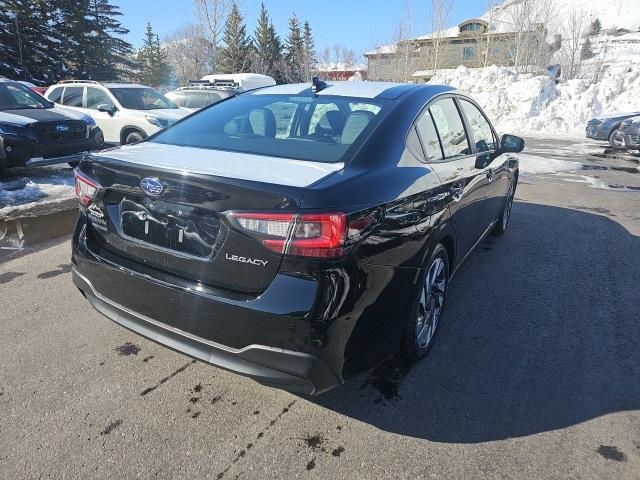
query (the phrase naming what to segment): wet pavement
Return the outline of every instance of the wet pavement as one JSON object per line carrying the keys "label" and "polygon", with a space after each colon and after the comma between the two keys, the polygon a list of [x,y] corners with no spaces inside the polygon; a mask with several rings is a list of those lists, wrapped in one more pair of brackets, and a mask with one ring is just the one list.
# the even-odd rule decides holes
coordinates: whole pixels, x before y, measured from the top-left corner
{"label": "wet pavement", "polygon": [[579,164],[555,173],[522,174],[509,230],[503,237],[489,237],[482,242],[453,279],[441,331],[427,359],[411,367],[396,358],[320,397],[304,398],[259,385],[250,380],[189,359],[116,326],[91,309],[70,282],[68,236],[0,259],[0,352],[0,478],[152,478],[452,478],[557,478],[636,479],[640,470],[640,298],[640,178],[638,154],[607,153],[600,145],[573,140],[527,139],[527,162],[560,160]]}

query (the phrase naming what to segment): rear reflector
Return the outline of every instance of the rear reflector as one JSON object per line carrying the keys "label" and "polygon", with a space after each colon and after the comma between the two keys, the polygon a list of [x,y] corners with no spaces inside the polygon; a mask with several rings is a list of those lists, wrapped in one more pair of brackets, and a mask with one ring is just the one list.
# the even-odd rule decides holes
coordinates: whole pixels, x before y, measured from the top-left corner
{"label": "rear reflector", "polygon": [[79,201],[82,205],[86,206],[94,199],[95,199],[100,187],[98,183],[84,175],[77,169],[74,170],[75,182],[75,193]]}

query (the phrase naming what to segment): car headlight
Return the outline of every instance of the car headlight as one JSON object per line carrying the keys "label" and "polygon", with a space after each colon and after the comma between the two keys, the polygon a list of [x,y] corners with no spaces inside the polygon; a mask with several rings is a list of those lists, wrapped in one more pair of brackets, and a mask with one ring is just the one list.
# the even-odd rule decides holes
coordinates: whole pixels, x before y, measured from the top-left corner
{"label": "car headlight", "polygon": [[171,123],[171,121],[167,119],[149,115],[145,116],[146,120],[153,125],[154,125],[160,128],[164,128],[168,127]]}
{"label": "car headlight", "polygon": [[19,133],[19,126],[14,124],[6,123],[0,123],[0,134],[14,135],[18,135]]}

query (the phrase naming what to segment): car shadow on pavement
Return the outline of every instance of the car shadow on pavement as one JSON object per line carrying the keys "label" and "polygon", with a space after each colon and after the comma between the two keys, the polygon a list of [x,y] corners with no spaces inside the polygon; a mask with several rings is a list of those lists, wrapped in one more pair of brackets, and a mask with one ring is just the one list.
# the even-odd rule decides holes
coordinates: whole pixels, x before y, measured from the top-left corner
{"label": "car shadow on pavement", "polygon": [[475,443],[523,436],[564,428],[611,413],[640,409],[640,294],[638,289],[640,276],[640,239],[611,218],[581,211],[521,202],[516,202],[509,231],[502,237],[490,237],[481,243],[457,274],[450,287],[448,303],[440,332],[429,356],[409,370],[393,359],[372,372],[351,380],[341,387],[312,399],[316,404],[393,433],[440,442]]}

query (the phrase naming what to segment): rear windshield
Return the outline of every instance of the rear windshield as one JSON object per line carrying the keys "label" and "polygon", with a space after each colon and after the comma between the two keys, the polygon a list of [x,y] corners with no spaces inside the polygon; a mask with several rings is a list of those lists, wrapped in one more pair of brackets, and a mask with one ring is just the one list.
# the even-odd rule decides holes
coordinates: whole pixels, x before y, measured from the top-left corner
{"label": "rear windshield", "polygon": [[174,103],[152,88],[128,87],[118,87],[109,89],[124,108],[138,110],[174,109],[178,107]]}
{"label": "rear windshield", "polygon": [[351,147],[355,148],[368,134],[378,122],[387,105],[386,101],[345,97],[318,96],[263,95],[242,95],[210,107],[163,131],[153,138],[152,142],[184,146],[215,149],[330,163],[340,161]]}

